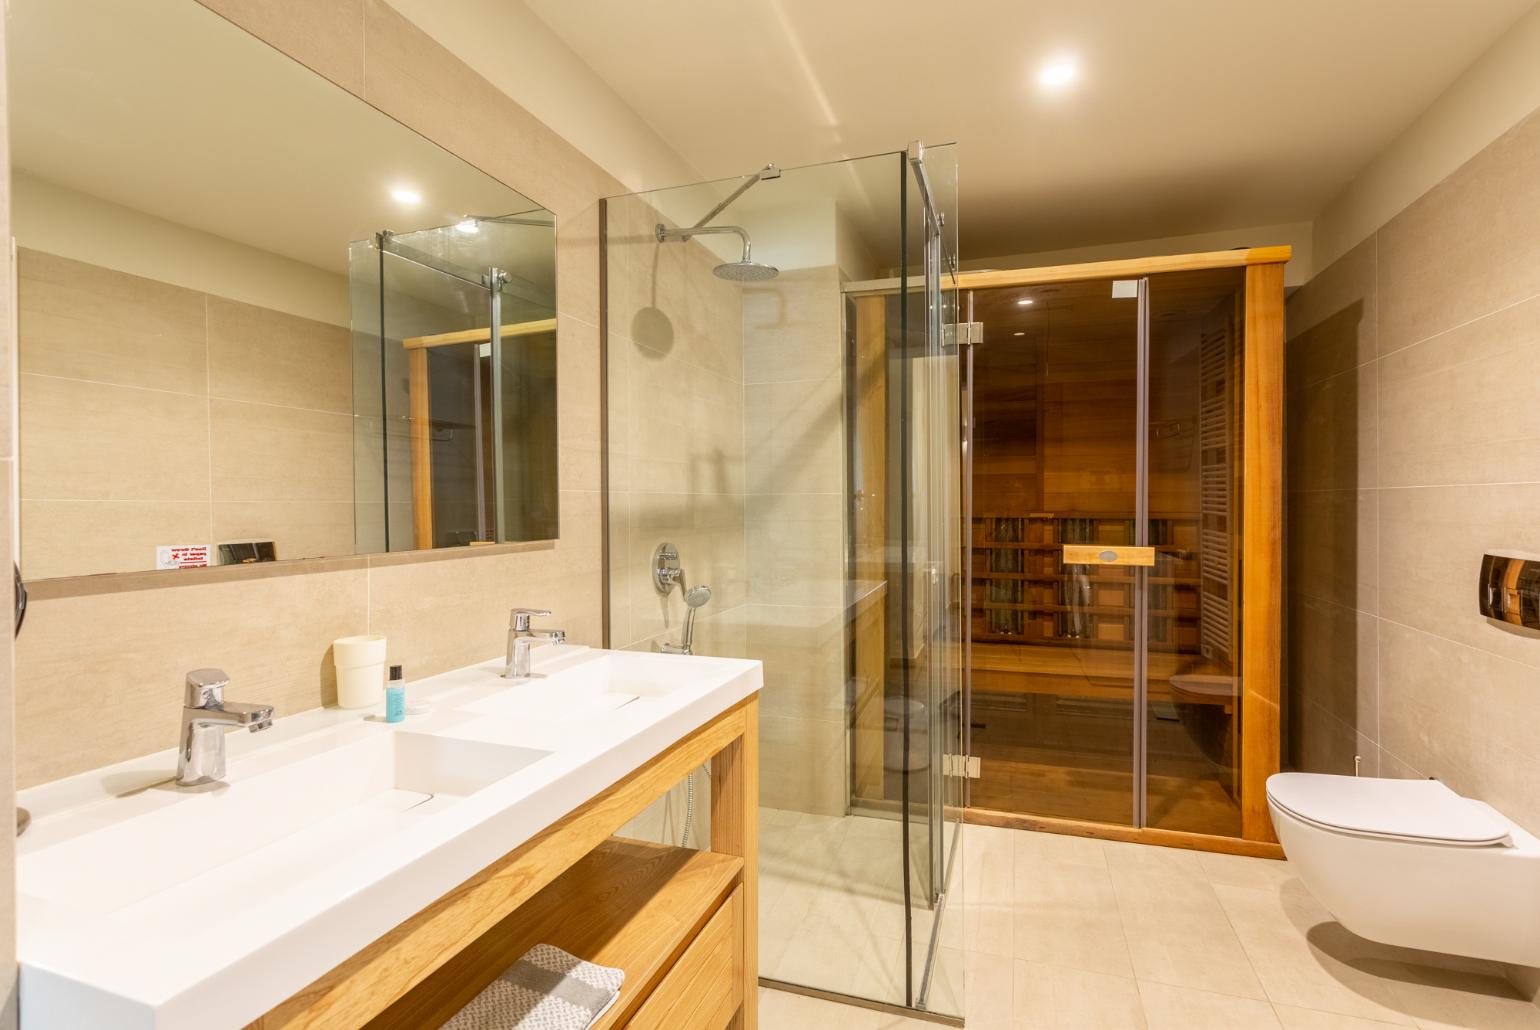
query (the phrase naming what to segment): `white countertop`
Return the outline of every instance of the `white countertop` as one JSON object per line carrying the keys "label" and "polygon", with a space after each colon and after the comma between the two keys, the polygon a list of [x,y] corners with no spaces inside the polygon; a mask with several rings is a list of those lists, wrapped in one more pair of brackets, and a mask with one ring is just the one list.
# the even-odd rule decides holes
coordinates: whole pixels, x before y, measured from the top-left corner
{"label": "white countertop", "polygon": [[408,700],[430,710],[389,725],[371,710],[320,709],[278,719],[266,733],[228,735],[228,783],[211,790],[174,788],[175,753],[168,751],[25,790],[17,798],[34,820],[17,845],[18,943],[23,1028],[202,1030],[245,1025],[722,712],[760,690],[763,680],[759,661],[604,651],[562,645],[537,649],[535,669],[546,677],[518,683],[500,679],[500,658],[409,684]]}

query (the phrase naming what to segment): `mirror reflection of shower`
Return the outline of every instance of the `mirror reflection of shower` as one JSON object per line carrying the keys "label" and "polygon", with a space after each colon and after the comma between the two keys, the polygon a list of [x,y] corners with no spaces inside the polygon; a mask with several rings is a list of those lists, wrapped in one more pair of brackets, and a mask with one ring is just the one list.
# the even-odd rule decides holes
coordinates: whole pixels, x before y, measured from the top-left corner
{"label": "mirror reflection of shower", "polygon": [[687,611],[680,642],[676,643],[665,641],[659,644],[660,651],[666,654],[693,655],[693,633],[697,611],[708,602],[712,595],[709,586],[702,583],[690,588],[687,584],[677,550],[669,542],[659,544],[654,554],[653,569],[654,584],[659,593],[667,597],[677,584],[681,592]]}
{"label": "mirror reflection of shower", "polygon": [[710,226],[710,222],[749,189],[761,181],[779,178],[781,173],[777,166],[770,164],[751,176],[694,225],[688,228],[670,228],[661,223],[654,228],[659,243],[687,241],[698,235],[723,234],[734,233],[741,239],[741,260],[716,265],[712,273],[723,280],[741,282],[754,282],[772,279],[779,275],[779,268],[752,260],[752,243],[747,231],[739,225]]}

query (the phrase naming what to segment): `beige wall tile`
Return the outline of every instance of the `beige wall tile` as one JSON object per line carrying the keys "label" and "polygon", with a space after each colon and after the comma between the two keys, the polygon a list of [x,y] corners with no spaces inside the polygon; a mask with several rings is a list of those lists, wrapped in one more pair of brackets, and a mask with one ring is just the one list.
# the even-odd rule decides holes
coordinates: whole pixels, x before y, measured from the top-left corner
{"label": "beige wall tile", "polygon": [[1297,390],[1289,396],[1287,415],[1287,455],[1289,486],[1291,490],[1364,489],[1376,486],[1376,365],[1367,364]]}
{"label": "beige wall tile", "polygon": [[406,665],[409,680],[459,667],[505,653],[509,609],[516,607],[547,608],[554,614],[545,624],[566,630],[571,642],[598,646],[600,631],[599,600],[602,565],[598,534],[599,495],[575,491],[561,494],[563,539],[553,544],[507,545],[494,553],[471,556],[445,551],[370,557],[370,629],[391,638],[391,649]]}
{"label": "beige wall tile", "polygon": [[837,494],[748,494],[745,500],[745,536],[749,595],[759,603],[770,605],[807,605],[841,608],[845,589],[844,538],[844,496]]}
{"label": "beige wall tile", "polygon": [[746,383],[821,380],[842,374],[844,350],[841,334],[841,307],[843,301],[838,270],[832,266],[783,271],[777,278],[743,287],[743,378]]}
{"label": "beige wall tile", "polygon": [[1308,283],[1308,289],[1297,290],[1288,302],[1286,315],[1289,338],[1287,349],[1287,378],[1291,388],[1312,384],[1372,360],[1377,356],[1376,239],[1371,237],[1318,274]]}
{"label": "beige wall tile", "polygon": [[1385,487],[1540,481],[1540,409],[1531,390],[1534,369],[1540,365],[1540,297],[1485,316],[1385,357],[1379,364],[1379,484]]}
{"label": "beige wall tile", "polygon": [[351,335],[345,328],[220,298],[208,298],[209,392],[213,397],[346,413],[352,412]]}
{"label": "beige wall tile", "polygon": [[20,504],[22,570],[27,580],[155,569],[157,546],[211,543],[213,538],[209,505],[206,501],[178,502],[169,501],[23,500]]}
{"label": "beige wall tile", "polygon": [[1290,541],[1287,556],[1289,591],[1372,613],[1378,608],[1378,494],[1371,490],[1323,490],[1291,492],[1286,499]]}
{"label": "beige wall tile", "polygon": [[[367,573],[361,560],[352,559],[298,575],[291,567],[271,567],[246,574],[152,573],[155,582],[184,574],[198,577],[187,585],[168,585],[64,596],[40,588],[17,644],[17,775],[23,787],[174,746],[186,673],[189,669],[215,665],[231,674],[230,699],[273,704],[279,718],[335,700],[335,679],[328,648],[334,638],[367,631]],[[95,712],[95,718],[81,719],[83,709]]]}
{"label": "beige wall tile", "polygon": [[1534,168],[1540,164],[1540,118],[1532,114],[1386,224],[1378,233],[1380,300],[1380,353],[1388,353],[1540,293],[1540,205],[1535,202]]}
{"label": "beige wall tile", "polygon": [[363,0],[311,0],[305,3],[295,3],[290,0],[198,0],[205,6],[266,41],[349,91],[362,96],[364,89],[364,37]]}
{"label": "beige wall tile", "polygon": [[213,399],[210,403],[213,497],[216,505],[253,501],[310,501],[335,504],[351,504],[354,496],[353,469],[353,418],[348,414]]}
{"label": "beige wall tile", "polygon": [[351,502],[309,500],[297,502],[281,501],[245,501],[233,503],[216,502],[212,507],[214,543],[272,540],[279,560],[353,555],[355,551],[355,508]]}
{"label": "beige wall tile", "polygon": [[195,291],[23,248],[18,250],[19,298],[19,368],[24,372],[201,395],[207,393],[204,295]]}
{"label": "beige wall tile", "polygon": [[752,494],[837,493],[843,490],[842,384],[839,378],[833,377],[815,382],[781,382],[748,385],[744,387],[746,489]]}
{"label": "beige wall tile", "polygon": [[1487,802],[1523,826],[1540,825],[1540,799],[1534,790],[1536,761],[1532,730],[1536,668],[1521,664],[1386,620],[1380,627],[1382,693],[1381,740],[1383,747],[1411,765],[1437,776],[1458,792]]}
{"label": "beige wall tile", "polygon": [[1288,658],[1292,681],[1301,699],[1314,703],[1357,732],[1378,739],[1379,702],[1377,621],[1376,616],[1293,592],[1288,600],[1290,635]]}
{"label": "beige wall tile", "polygon": [[27,374],[20,379],[21,437],[21,496],[26,499],[207,500],[209,493],[207,401],[200,397]]}
{"label": "beige wall tile", "polygon": [[1533,515],[1540,507],[1540,484],[1429,487],[1381,491],[1380,505],[1380,614],[1385,618],[1534,667],[1540,667],[1540,635],[1484,619],[1477,610],[1476,585],[1484,552],[1507,549],[1540,554],[1540,523]]}

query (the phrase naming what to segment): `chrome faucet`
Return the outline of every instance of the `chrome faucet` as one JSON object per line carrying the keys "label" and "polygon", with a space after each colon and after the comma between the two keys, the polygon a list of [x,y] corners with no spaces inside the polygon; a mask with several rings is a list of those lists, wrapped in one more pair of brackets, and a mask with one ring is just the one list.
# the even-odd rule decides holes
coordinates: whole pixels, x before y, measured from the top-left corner
{"label": "chrome faucet", "polygon": [[226,773],[225,732],[229,726],[244,726],[254,733],[272,726],[273,712],[272,706],[225,702],[222,694],[229,681],[228,676],[220,669],[204,668],[190,671],[186,677],[184,707],[182,714],[176,782],[179,786],[195,786],[224,779]]}
{"label": "chrome faucet", "polygon": [[549,610],[529,609],[512,609],[507,641],[506,665],[503,677],[513,679],[536,678],[531,672],[531,650],[539,643],[561,644],[565,639],[565,631],[558,629],[536,632],[531,629],[530,619],[548,617],[552,614]]}

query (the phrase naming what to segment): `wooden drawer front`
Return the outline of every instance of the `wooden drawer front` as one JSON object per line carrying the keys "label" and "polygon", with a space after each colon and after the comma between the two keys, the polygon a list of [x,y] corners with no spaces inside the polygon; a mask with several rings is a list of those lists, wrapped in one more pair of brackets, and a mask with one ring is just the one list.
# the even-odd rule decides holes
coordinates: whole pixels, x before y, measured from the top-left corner
{"label": "wooden drawer front", "polygon": [[680,958],[642,1005],[628,1025],[628,1030],[721,1030],[730,1022],[743,1000],[743,888],[739,885],[720,907]]}

